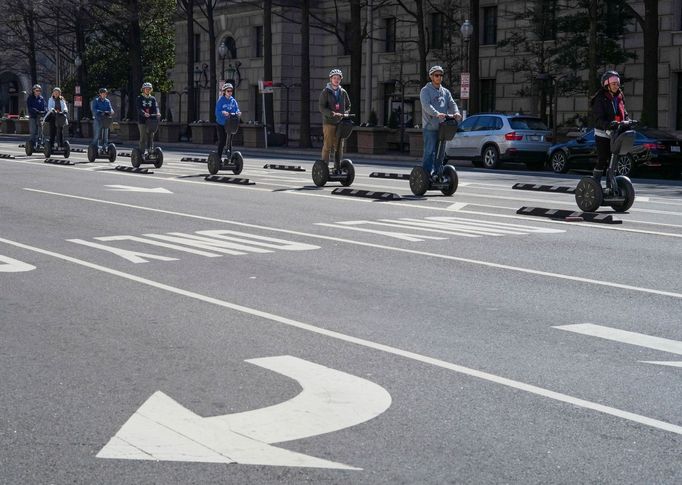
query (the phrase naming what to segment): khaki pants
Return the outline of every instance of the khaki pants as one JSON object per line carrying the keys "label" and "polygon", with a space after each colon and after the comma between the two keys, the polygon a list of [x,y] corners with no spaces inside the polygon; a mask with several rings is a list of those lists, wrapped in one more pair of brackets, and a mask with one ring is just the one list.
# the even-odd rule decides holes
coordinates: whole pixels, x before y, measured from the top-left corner
{"label": "khaki pants", "polygon": [[334,159],[337,164],[339,162],[343,154],[344,145],[345,139],[336,139],[336,133],[337,125],[333,124],[323,124],[323,146],[321,156],[322,160],[326,162],[329,160],[330,151],[334,151]]}

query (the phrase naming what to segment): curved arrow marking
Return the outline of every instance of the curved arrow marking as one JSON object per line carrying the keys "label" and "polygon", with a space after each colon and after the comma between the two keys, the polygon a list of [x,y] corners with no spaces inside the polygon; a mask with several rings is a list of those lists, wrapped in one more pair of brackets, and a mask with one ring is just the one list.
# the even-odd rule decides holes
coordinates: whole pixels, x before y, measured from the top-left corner
{"label": "curved arrow marking", "polygon": [[229,463],[344,469],[357,470],[353,467],[272,446],[270,444],[313,436],[338,430],[367,421],[384,412],[391,404],[390,394],[380,386],[364,379],[290,356],[279,356],[246,361],[297,380],[303,389],[296,397],[276,405],[246,412],[203,418],[188,410],[160,391],[153,394],[131,417],[96,456],[102,458]]}
{"label": "curved arrow marking", "polygon": [[23,262],[9,257],[0,255],[0,272],[24,272],[33,270],[37,267]]}

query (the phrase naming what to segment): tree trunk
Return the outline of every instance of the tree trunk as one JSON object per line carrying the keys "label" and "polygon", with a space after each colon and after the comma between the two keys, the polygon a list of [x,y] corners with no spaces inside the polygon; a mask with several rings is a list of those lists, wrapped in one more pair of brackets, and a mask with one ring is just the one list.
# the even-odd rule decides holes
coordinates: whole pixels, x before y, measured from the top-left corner
{"label": "tree trunk", "polygon": [[138,0],[127,0],[128,18],[129,23],[128,36],[128,44],[129,46],[128,59],[130,71],[130,78],[128,90],[129,94],[128,107],[128,111],[132,119],[137,119],[137,115],[136,106],[137,98],[134,94],[140,91],[142,83],[142,57],[141,30],[139,20],[139,5]]}
{"label": "tree trunk", "polygon": [[469,48],[470,92],[470,97],[468,103],[469,114],[474,114],[480,111],[480,87],[479,56],[480,36],[482,31],[479,12],[479,0],[470,0],[470,20],[474,27],[473,33],[471,37]]}
{"label": "tree trunk", "polygon": [[36,28],[35,17],[35,13],[32,6],[31,6],[26,9],[24,17],[24,24],[26,28],[28,36],[28,56],[31,79],[32,79],[32,85],[38,84],[37,75],[36,46],[35,26]]}
{"label": "tree trunk", "polygon": [[217,62],[215,53],[216,49],[216,39],[214,17],[214,0],[206,0],[206,10],[208,25],[209,47],[209,94],[208,98],[211,109],[209,109],[209,119],[211,122],[215,122],[215,110],[212,108],[216,101],[217,89],[216,72],[217,66]]}
{"label": "tree trunk", "polygon": [[83,11],[82,2],[77,9],[77,17],[75,25],[76,47],[76,52],[81,60],[81,65],[78,69],[77,77],[81,92],[83,102],[80,115],[81,118],[85,117],[90,118],[90,100],[93,95],[87,87],[87,66],[85,52],[86,52],[85,41],[85,16]]}
{"label": "tree trunk", "polygon": [[186,21],[187,34],[187,47],[186,64],[187,72],[186,76],[187,96],[186,124],[188,125],[196,120],[195,105],[195,94],[193,74],[193,69],[195,60],[194,55],[194,0],[185,0],[187,23]]}
{"label": "tree trunk", "polygon": [[351,74],[351,88],[350,92],[351,108],[354,113],[357,113],[356,121],[360,122],[361,116],[361,91],[363,79],[362,76],[362,62],[363,58],[362,49],[362,20],[361,16],[362,12],[362,8],[359,0],[351,0]]}
{"label": "tree trunk", "polygon": [[[416,19],[418,28],[418,43],[420,79],[422,80],[422,85],[426,84],[429,80],[427,68],[427,50],[426,35],[423,2],[418,0],[416,1],[417,15]],[[402,112],[400,116],[403,116]]]}
{"label": "tree trunk", "polygon": [[658,12],[658,0],[647,0],[644,2],[645,10],[644,24],[642,25],[644,37],[644,48],[643,103],[642,121],[647,125],[654,128],[658,127],[658,38],[659,34],[658,23],[659,19]]}
{"label": "tree trunk", "polygon": [[301,99],[300,110],[301,114],[300,129],[300,137],[299,146],[303,148],[312,148],[310,137],[310,47],[309,43],[310,31],[309,19],[310,9],[310,0],[302,0],[301,45]]}
{"label": "tree trunk", "polygon": [[598,0],[590,0],[589,7],[589,34],[588,57],[588,96],[591,96],[598,86],[597,71],[597,26],[598,4]]}
{"label": "tree trunk", "polygon": [[[272,0],[263,0],[263,40],[264,70],[264,80],[273,81],[272,56]],[[266,118],[268,130],[274,132],[274,120],[273,95],[265,95],[265,106]]]}

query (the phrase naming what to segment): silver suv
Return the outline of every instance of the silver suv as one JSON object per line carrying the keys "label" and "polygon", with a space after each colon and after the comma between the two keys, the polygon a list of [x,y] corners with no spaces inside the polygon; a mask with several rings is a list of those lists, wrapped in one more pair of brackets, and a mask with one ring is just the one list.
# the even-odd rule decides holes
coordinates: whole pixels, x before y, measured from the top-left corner
{"label": "silver suv", "polygon": [[471,160],[474,166],[483,167],[491,169],[498,168],[504,160],[525,163],[528,168],[536,170],[544,168],[548,150],[551,145],[551,132],[540,118],[525,115],[485,114],[477,114],[469,117],[460,124],[456,136],[446,144],[446,159]]}

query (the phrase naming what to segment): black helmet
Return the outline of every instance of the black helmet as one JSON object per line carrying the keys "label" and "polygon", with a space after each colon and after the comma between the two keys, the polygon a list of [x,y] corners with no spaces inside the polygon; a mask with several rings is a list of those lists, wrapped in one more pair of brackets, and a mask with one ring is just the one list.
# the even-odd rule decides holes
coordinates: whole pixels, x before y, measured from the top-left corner
{"label": "black helmet", "polygon": [[612,83],[612,78],[616,78],[616,79],[620,85],[620,77],[618,73],[618,72],[611,70],[604,72],[601,77],[601,85],[602,87],[606,87],[611,81]]}

